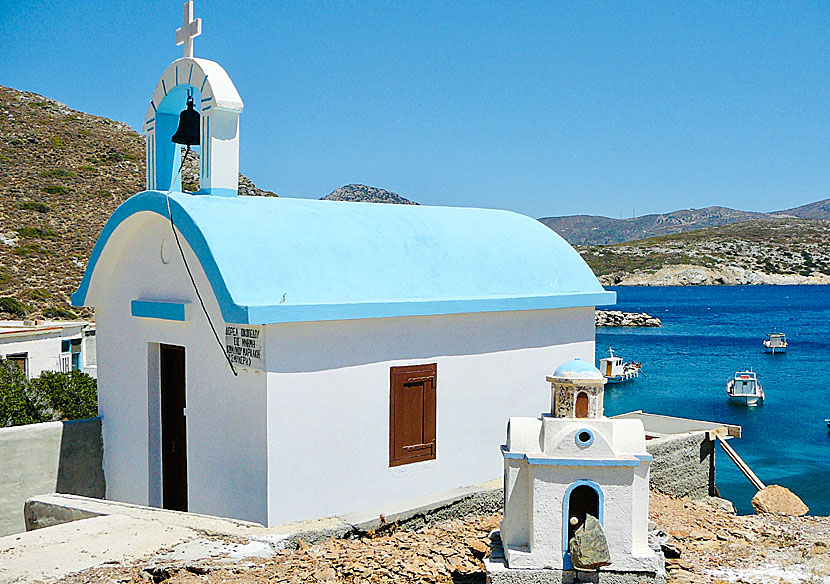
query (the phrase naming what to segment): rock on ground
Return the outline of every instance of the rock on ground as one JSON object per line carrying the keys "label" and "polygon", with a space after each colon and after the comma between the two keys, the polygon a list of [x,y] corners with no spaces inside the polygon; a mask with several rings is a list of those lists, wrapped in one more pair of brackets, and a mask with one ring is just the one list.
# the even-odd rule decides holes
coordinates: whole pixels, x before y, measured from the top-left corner
{"label": "rock on ground", "polygon": [[592,570],[612,564],[605,534],[598,519],[588,513],[582,526],[577,529],[569,544],[572,562],[575,567],[587,570]]}
{"label": "rock on ground", "polygon": [[798,496],[788,489],[779,485],[771,485],[759,491],[753,498],[751,502],[757,513],[762,514],[772,514],[792,516],[803,516],[810,510]]}

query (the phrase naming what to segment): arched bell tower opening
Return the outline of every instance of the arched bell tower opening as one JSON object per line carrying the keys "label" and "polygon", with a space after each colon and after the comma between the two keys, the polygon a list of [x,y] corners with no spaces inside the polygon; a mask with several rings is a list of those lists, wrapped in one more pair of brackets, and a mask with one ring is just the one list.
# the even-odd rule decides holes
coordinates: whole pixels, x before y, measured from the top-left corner
{"label": "arched bell tower opening", "polygon": [[146,138],[146,190],[181,190],[181,180],[176,175],[181,162],[179,145],[170,141],[178,126],[180,112],[185,109],[188,95],[193,96],[195,108],[200,114],[200,154],[199,189],[196,194],[223,196],[236,196],[238,192],[239,117],[243,110],[243,103],[233,83],[227,73],[218,63],[192,56],[193,38],[201,33],[201,19],[193,20],[192,1],[185,2],[185,24],[177,32],[177,44],[185,44],[185,57],[172,62],[162,75],[154,91],[148,107],[143,128]]}

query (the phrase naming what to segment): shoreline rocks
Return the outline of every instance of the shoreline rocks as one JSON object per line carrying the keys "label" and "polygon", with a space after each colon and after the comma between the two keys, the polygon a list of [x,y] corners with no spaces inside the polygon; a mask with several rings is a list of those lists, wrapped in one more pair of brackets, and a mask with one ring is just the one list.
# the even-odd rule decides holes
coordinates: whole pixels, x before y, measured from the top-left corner
{"label": "shoreline rocks", "polygon": [[595,310],[595,327],[658,327],[662,326],[661,320],[646,313],[637,313],[617,311]]}
{"label": "shoreline rocks", "polygon": [[663,266],[654,272],[638,270],[631,272],[617,272],[599,277],[600,282],[604,285],[623,286],[690,286],[713,285],[823,285],[830,284],[830,276],[823,274],[815,274],[808,276],[793,274],[770,274],[738,266],[724,266],[720,268],[713,268],[687,264]]}

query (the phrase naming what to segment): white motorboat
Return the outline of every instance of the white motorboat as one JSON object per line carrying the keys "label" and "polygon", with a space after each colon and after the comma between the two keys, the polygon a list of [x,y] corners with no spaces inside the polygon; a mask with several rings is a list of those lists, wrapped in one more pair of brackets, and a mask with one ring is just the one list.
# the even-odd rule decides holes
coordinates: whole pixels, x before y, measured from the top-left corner
{"label": "white motorboat", "polygon": [[625,363],[621,357],[614,355],[613,349],[609,349],[609,356],[600,359],[600,370],[602,374],[606,379],[608,383],[618,383],[630,380],[638,377],[642,367],[641,363],[630,361]]}
{"label": "white motorboat", "polygon": [[728,395],[731,401],[742,405],[755,406],[763,402],[765,395],[762,387],[755,372],[751,370],[745,371],[739,371],[734,374],[733,378],[727,382],[726,389]]}
{"label": "white motorboat", "polygon": [[774,354],[777,353],[782,353],[786,352],[788,344],[784,333],[779,333],[768,333],[763,342],[765,352]]}

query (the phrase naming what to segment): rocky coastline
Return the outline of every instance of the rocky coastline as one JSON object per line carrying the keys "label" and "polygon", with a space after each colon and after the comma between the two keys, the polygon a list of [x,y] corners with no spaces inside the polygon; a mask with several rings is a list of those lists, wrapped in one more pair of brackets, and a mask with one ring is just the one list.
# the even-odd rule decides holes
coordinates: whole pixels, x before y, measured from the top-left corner
{"label": "rocky coastline", "polygon": [[660,319],[645,313],[637,313],[617,311],[595,310],[595,327],[660,327],[662,324]]}
{"label": "rocky coastline", "polygon": [[713,268],[687,264],[665,266],[653,272],[639,270],[632,272],[617,272],[600,276],[599,280],[603,285],[620,286],[693,286],[716,285],[830,285],[830,274],[813,274],[808,276],[796,274],[771,274],[735,266],[727,266],[719,268]]}

